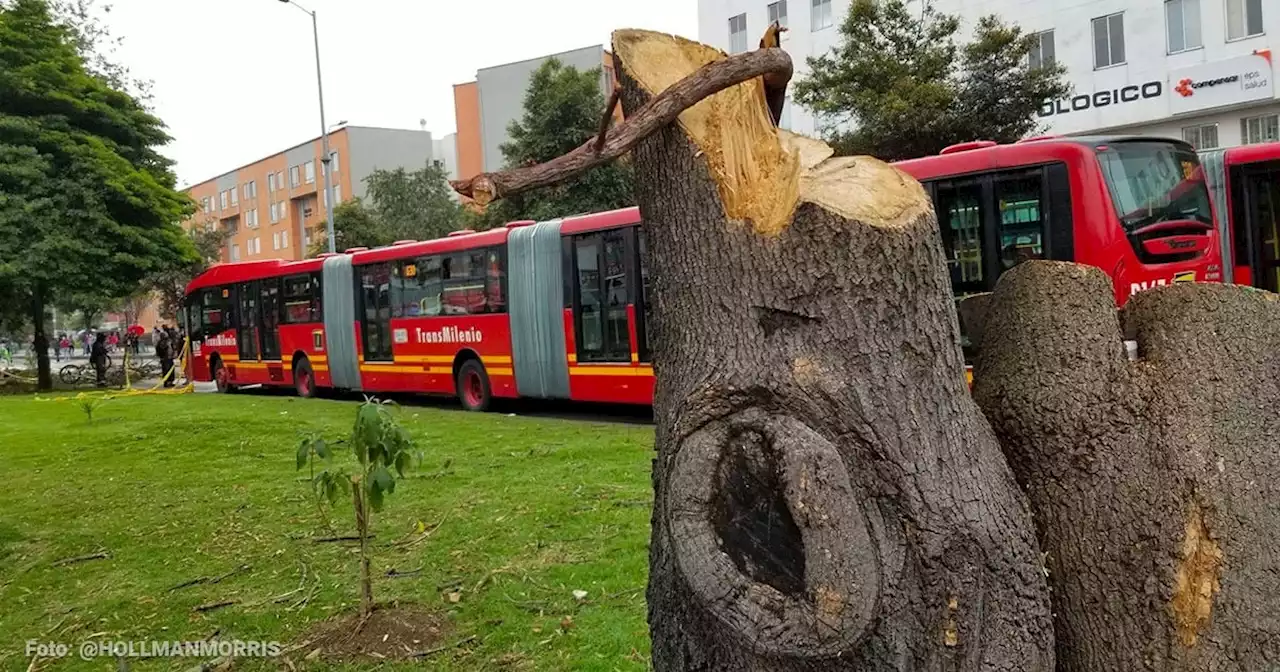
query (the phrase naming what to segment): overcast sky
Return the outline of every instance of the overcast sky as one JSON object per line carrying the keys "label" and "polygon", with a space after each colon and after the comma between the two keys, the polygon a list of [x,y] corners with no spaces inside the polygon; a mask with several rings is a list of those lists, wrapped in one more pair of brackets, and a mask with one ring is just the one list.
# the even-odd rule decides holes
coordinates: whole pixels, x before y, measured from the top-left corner
{"label": "overcast sky", "polygon": [[[632,26],[697,37],[697,0],[299,0],[303,6],[318,12],[327,122],[346,120],[349,124],[417,129],[421,118],[436,137],[455,131],[452,85],[473,80],[477,69],[595,44],[606,44],[613,29]],[[320,128],[310,16],[277,0],[97,0],[112,5],[107,21],[113,34],[125,38],[117,56],[138,77],[154,81],[155,111],[167,124],[174,141],[164,152],[176,160],[180,186],[203,181],[318,135]]]}

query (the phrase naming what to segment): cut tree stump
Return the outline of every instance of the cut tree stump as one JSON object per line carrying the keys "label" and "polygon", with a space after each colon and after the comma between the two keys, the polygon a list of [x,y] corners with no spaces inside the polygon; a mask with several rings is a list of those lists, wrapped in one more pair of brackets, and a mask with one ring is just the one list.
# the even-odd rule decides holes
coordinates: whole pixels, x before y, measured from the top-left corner
{"label": "cut tree stump", "polygon": [[919,183],[885,163],[867,157],[833,158],[829,146],[778,130],[774,111],[793,68],[771,28],[759,50],[731,56],[697,43],[664,34],[627,30],[614,33],[613,52],[626,121],[554,161],[454,182],[454,189],[483,203],[565,179],[631,150],[653,289],[656,448],[648,604],[655,670],[794,670],[1050,672],[1054,667],[1049,596],[1028,505],[966,386],[955,309],[932,205]]}
{"label": "cut tree stump", "polygon": [[1138,294],[1126,305],[1122,321],[1139,345],[1140,361],[1128,362],[1107,276],[1095,268],[1052,262],[1028,262],[1003,275],[988,305],[975,375],[975,395],[1000,436],[1011,465],[1031,499],[1053,589],[1058,669],[1063,672],[1197,671],[1252,672],[1280,668],[1280,296],[1246,288],[1211,284],[1175,285]]}
{"label": "cut tree stump", "polygon": [[[836,158],[825,144],[777,130],[769,116],[764,85],[759,77],[714,94],[635,146],[632,155],[654,296],[657,448],[648,598],[655,670],[1053,670],[1049,601],[1027,506],[966,386],[951,292],[931,203],[919,183],[883,162],[866,157]],[[612,46],[628,120],[661,92],[709,63],[726,59],[718,50],[672,36],[640,31],[618,31]]]}

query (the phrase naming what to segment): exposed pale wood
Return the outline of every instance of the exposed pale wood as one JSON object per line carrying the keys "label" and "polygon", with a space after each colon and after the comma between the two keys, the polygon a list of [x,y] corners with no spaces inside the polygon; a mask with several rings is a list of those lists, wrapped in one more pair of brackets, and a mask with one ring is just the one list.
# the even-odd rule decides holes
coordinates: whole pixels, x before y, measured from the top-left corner
{"label": "exposed pale wood", "polygon": [[790,58],[782,49],[768,49],[737,54],[708,64],[675,84],[609,131],[602,146],[597,150],[598,141],[593,139],[567,154],[545,163],[492,173],[483,173],[468,179],[450,181],[456,191],[482,205],[526,190],[558,183],[623,155],[646,137],[675,120],[681,113],[714,93],[767,73],[773,73],[776,81],[790,79],[793,66]]}

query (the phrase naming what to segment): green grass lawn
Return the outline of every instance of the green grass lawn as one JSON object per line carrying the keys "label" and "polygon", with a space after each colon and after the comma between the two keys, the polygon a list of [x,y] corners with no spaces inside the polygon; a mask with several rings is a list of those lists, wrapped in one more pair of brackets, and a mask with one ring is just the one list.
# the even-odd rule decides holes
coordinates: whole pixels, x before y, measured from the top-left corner
{"label": "green grass lawn", "polygon": [[[312,537],[330,535],[294,463],[298,434],[316,429],[334,438],[346,435],[354,419],[355,402],[289,398],[285,396],[203,395],[120,397],[99,408],[91,425],[74,403],[17,396],[0,398],[0,669],[26,670],[25,642],[30,639],[69,643],[72,655],[46,669],[105,669],[107,662],[80,662],[74,646],[88,637],[117,640],[197,640],[207,638],[296,642],[316,623],[358,605],[358,557],[351,545],[312,542]],[[649,652],[644,596],[650,499],[651,427],[522,417],[408,406],[399,413],[426,458],[373,519],[375,598],[380,602],[399,600],[431,606],[448,624],[447,649],[424,659],[431,670],[645,670]],[[352,534],[351,504],[344,500],[329,515],[337,534]],[[189,669],[196,660],[156,659],[133,662],[133,669]],[[243,565],[250,568],[219,583],[169,590],[198,577],[223,575]],[[410,549],[390,545],[415,534],[415,528],[436,531]],[[53,562],[101,550],[111,557],[60,566]],[[202,614],[194,607],[227,600],[239,603]],[[236,669],[275,669],[277,664],[247,660]],[[422,668],[425,662],[402,662],[379,669]],[[398,579],[385,576],[390,569],[422,572]],[[574,590],[588,591],[586,600],[575,600]],[[301,652],[290,657],[304,668]],[[373,668],[375,661],[346,668]]]}

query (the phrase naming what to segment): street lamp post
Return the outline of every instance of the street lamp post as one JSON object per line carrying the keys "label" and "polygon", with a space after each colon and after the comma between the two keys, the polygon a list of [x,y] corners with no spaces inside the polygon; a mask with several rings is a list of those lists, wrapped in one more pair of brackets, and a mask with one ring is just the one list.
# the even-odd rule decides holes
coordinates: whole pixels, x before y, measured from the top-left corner
{"label": "street lamp post", "polygon": [[322,176],[326,209],[326,235],[328,252],[335,252],[335,240],[333,210],[333,200],[330,165],[332,156],[330,151],[328,127],[325,121],[325,113],[324,102],[316,12],[308,9],[291,0],[278,0],[284,3],[292,5],[311,16],[313,26],[313,34],[314,38],[320,113],[320,121],[322,129]]}

